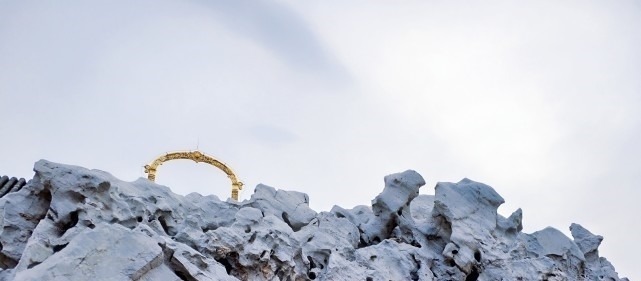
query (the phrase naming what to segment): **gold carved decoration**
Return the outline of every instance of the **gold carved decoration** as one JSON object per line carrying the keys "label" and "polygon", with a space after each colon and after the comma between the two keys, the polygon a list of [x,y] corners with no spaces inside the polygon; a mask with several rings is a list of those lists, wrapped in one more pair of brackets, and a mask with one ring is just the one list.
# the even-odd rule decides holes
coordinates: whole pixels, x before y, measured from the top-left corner
{"label": "gold carved decoration", "polygon": [[148,180],[155,181],[157,169],[162,164],[167,161],[179,159],[189,159],[198,162],[206,163],[218,168],[227,174],[232,183],[231,195],[232,199],[238,201],[238,193],[243,187],[243,183],[239,181],[234,172],[225,164],[214,158],[199,151],[181,151],[177,152],[173,152],[160,156],[148,165],[145,165],[145,171],[148,175]]}

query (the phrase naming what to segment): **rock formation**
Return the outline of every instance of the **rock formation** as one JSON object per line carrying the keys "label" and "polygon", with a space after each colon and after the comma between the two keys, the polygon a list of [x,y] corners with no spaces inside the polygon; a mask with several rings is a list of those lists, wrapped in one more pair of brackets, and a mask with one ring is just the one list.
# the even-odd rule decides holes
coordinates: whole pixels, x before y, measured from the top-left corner
{"label": "rock formation", "polygon": [[23,178],[18,179],[14,177],[10,178],[7,176],[3,176],[1,177],[0,178],[0,197],[1,197],[10,192],[12,192],[19,191],[25,184],[26,186],[26,180]]}
{"label": "rock formation", "polygon": [[174,194],[168,188],[143,179],[132,182],[121,181],[105,172],[40,160],[35,165],[35,177],[18,188],[11,185],[0,200],[0,280],[366,280],[621,280],[610,263],[598,254],[598,247],[603,239],[577,224],[570,226],[573,240],[552,227],[530,234],[522,233],[522,213],[520,209],[507,218],[497,214],[497,209],[505,200],[490,186],[465,179],[457,183],[438,183],[434,195],[419,195],[419,188],[426,183],[418,173],[411,171],[386,176],[384,191],[372,201],[372,205],[346,209],[336,206],[331,211],[318,213],[309,208],[307,195],[299,192],[278,190],[265,185],[258,185],[250,199],[242,202],[222,201],[214,196],[204,196],[194,193],[184,196]]}

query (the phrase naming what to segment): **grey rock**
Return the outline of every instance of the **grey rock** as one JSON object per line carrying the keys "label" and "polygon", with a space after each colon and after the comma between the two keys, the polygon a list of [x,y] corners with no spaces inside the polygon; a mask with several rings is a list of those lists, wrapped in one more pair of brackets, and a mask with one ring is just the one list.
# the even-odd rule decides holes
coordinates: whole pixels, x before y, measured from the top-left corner
{"label": "grey rock", "polygon": [[599,235],[595,235],[580,225],[573,223],[570,227],[571,234],[573,237],[574,241],[579,248],[586,257],[587,258],[588,256],[592,257],[592,260],[598,256],[598,248],[602,241],[603,241],[603,237]]}
{"label": "grey rock", "polygon": [[618,276],[613,265],[604,257],[599,257],[598,248],[604,238],[602,236],[593,234],[588,230],[578,224],[573,223],[570,227],[570,230],[576,244],[585,256],[586,262],[586,269],[585,269],[589,276],[598,276],[602,280],[617,280]]}
{"label": "grey rock", "polygon": [[389,238],[393,230],[399,225],[402,216],[411,217],[410,202],[419,195],[419,188],[425,184],[424,179],[416,171],[409,170],[402,173],[389,175],[384,178],[385,186],[382,193],[377,196],[372,202],[372,209],[374,217],[368,220],[367,224],[362,228],[363,234],[363,240],[367,243],[378,243],[385,239]]}
{"label": "grey rock", "polygon": [[30,264],[26,268],[16,274],[15,280],[99,280],[137,280],[163,263],[163,255],[162,250],[155,241],[140,233],[128,229],[117,224],[99,224],[93,229],[87,229],[78,234],[62,249],[41,262],[29,260]]}
{"label": "grey rock", "polygon": [[432,216],[444,218],[451,228],[451,233],[448,238],[449,242],[445,250],[452,249],[449,253],[443,252],[444,256],[453,261],[463,271],[467,274],[471,274],[475,269],[479,268],[480,263],[483,258],[502,258],[502,254],[492,255],[494,245],[498,243],[494,233],[497,228],[497,209],[505,200],[489,186],[466,179],[456,183],[437,183],[436,192]]}
{"label": "grey rock", "polygon": [[[34,167],[35,177],[27,183],[20,181],[21,189],[14,184],[0,201],[0,280],[332,280],[620,280],[612,264],[597,253],[603,238],[574,223],[570,228],[574,241],[552,227],[530,234],[522,232],[523,212],[519,209],[506,218],[496,213],[504,199],[490,186],[465,179],[457,183],[437,183],[434,195],[419,195],[419,189],[426,181],[412,170],[385,177],[383,192],[372,200],[372,206],[357,206],[351,209],[334,206],[331,211],[318,213],[309,208],[309,197],[304,193],[280,190],[264,185],[258,185],[250,199],[242,202],[222,201],[215,196],[202,196],[196,193],[183,196],[172,193],[169,188],[141,179],[131,182],[121,181],[105,172],[40,160]],[[2,177],[3,187],[10,181]]]}
{"label": "grey rock", "polygon": [[286,223],[295,231],[308,224],[316,216],[316,212],[309,208],[309,199],[307,195],[299,192],[278,190],[269,186],[259,184],[256,188],[249,202],[243,204],[260,209],[266,214],[270,214],[282,219]]}
{"label": "grey rock", "polygon": [[583,261],[585,258],[583,254],[577,245],[560,231],[551,227],[549,227],[531,234],[541,248],[537,248],[537,252],[546,256],[555,255],[553,256],[568,257],[573,256]]}
{"label": "grey rock", "polygon": [[[18,192],[10,193],[0,199],[0,234],[0,268],[11,268],[16,266],[26,246],[28,241],[33,234],[34,230],[44,217],[48,210],[51,199],[51,191],[43,185],[32,184],[25,187]],[[34,180],[38,179],[37,174]]]}

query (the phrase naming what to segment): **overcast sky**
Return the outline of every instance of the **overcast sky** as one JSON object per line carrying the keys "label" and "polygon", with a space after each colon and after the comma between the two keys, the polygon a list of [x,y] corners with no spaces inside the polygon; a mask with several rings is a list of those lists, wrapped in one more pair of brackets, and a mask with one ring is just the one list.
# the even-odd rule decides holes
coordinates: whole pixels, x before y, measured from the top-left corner
{"label": "overcast sky", "polygon": [[[126,181],[145,176],[141,167],[166,151],[199,149],[229,164],[247,186],[240,198],[249,198],[256,183],[308,193],[314,210],[329,210],[334,204],[347,207],[369,203],[382,189],[384,175],[414,168],[428,181],[421,193],[433,194],[436,181],[456,182],[466,177],[493,186],[507,201],[499,210],[504,215],[523,207],[525,233],[552,226],[566,232],[573,221],[606,238],[599,251],[613,263],[621,275],[641,280],[638,271],[641,203],[641,4],[637,1],[423,1],[384,2],[368,1],[141,1],[1,1],[0,11],[0,174],[31,178],[33,163],[41,159],[104,170]],[[193,192],[229,197],[229,182],[223,173],[209,166],[185,160],[168,162],[159,169],[157,180],[181,194]]]}

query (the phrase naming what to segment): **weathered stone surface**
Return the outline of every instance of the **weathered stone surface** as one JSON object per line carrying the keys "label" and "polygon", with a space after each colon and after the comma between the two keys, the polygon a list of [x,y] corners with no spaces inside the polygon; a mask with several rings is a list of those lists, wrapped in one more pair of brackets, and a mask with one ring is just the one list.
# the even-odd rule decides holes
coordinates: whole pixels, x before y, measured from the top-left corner
{"label": "weathered stone surface", "polygon": [[489,186],[466,179],[456,183],[438,183],[434,195],[419,195],[419,189],[426,183],[418,173],[411,171],[386,176],[383,192],[372,201],[372,206],[357,206],[348,210],[335,205],[330,212],[317,213],[309,208],[309,199],[306,194],[259,185],[250,199],[243,202],[223,201],[214,196],[204,196],[194,193],[184,196],[174,194],[167,188],[142,179],[132,182],[123,182],[104,172],[40,160],[35,164],[35,177],[21,188],[12,188],[0,201],[0,280],[373,280],[620,280],[613,266],[597,252],[603,238],[576,224],[571,225],[572,240],[556,229],[549,228],[530,234],[522,232],[523,215],[520,208],[507,218],[497,214],[497,209],[505,200]]}
{"label": "weathered stone surface", "polygon": [[589,231],[578,224],[573,223],[570,227],[571,234],[573,237],[574,241],[583,254],[587,257],[585,258],[591,257],[590,260],[594,260],[598,255],[598,248],[602,241],[603,237],[599,235],[594,235]]}
{"label": "weathered stone surface", "polygon": [[570,230],[576,244],[584,255],[586,260],[586,270],[588,276],[598,276],[603,280],[616,280],[618,276],[614,268],[610,262],[603,257],[599,257],[598,252],[598,247],[604,239],[602,236],[593,234],[579,224],[571,224]]}
{"label": "weathered stone surface", "polygon": [[260,209],[266,214],[273,215],[280,218],[290,226],[295,231],[308,224],[316,216],[316,212],[309,208],[309,199],[307,194],[291,191],[276,190],[275,188],[260,184],[255,189],[254,193],[249,201],[244,204]]}
{"label": "weathered stone surface", "polygon": [[111,280],[138,280],[163,262],[163,254],[160,246],[145,235],[128,229],[118,224],[99,224],[93,229],[86,229],[78,234],[62,249],[52,252],[50,257],[42,261],[36,261],[27,257],[21,260],[29,263],[25,269],[16,274],[15,280],[98,280],[107,278]]}
{"label": "weathered stone surface", "polygon": [[466,179],[456,183],[437,183],[436,192],[432,217],[442,217],[448,223],[451,230],[448,243],[442,253],[444,257],[452,261],[463,271],[467,274],[471,274],[479,269],[483,259],[501,257],[492,255],[493,251],[492,246],[498,243],[494,234],[497,227],[497,209],[505,200],[489,186]]}
{"label": "weathered stone surface", "polygon": [[385,184],[383,192],[376,197],[372,202],[372,209],[374,217],[368,220],[367,224],[362,228],[363,234],[363,240],[367,243],[378,243],[385,239],[389,238],[393,230],[398,226],[403,224],[403,217],[411,217],[410,204],[413,199],[419,195],[419,188],[425,184],[424,179],[416,171],[409,170],[402,173],[389,175],[384,178]]}
{"label": "weathered stone surface", "polygon": [[[34,230],[44,217],[48,210],[51,199],[51,191],[43,185],[31,184],[23,188],[18,192],[10,193],[0,199],[0,258],[0,268],[11,268],[16,266],[28,241],[33,234]],[[34,181],[38,179],[37,175],[34,179]]]}

